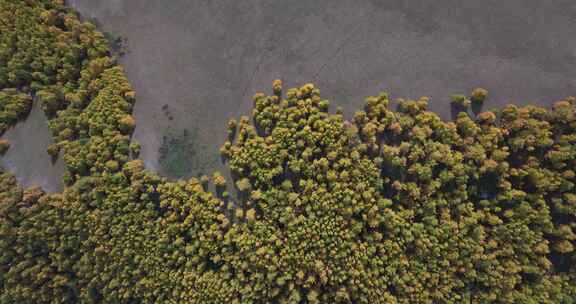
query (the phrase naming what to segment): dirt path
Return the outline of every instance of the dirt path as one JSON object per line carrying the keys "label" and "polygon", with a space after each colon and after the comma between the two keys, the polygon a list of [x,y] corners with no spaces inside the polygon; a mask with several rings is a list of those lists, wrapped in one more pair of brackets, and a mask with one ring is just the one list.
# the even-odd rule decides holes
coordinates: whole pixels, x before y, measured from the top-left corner
{"label": "dirt path", "polygon": [[[160,164],[160,151],[166,135],[189,130],[195,134],[193,142],[183,145],[199,147],[197,152],[182,153],[182,149],[168,150],[168,158],[177,160],[173,167],[184,163],[185,158],[213,159],[225,137],[226,120],[249,112],[252,104],[250,96],[257,91],[268,90],[273,79],[282,78],[288,87],[312,81],[320,87],[324,96],[350,113],[362,104],[365,96],[387,90],[395,97],[415,98],[424,95],[432,97],[431,108],[446,118],[450,117],[449,95],[453,93],[467,93],[476,86],[486,87],[491,93],[486,109],[510,102],[546,105],[576,92],[576,6],[572,0],[542,1],[513,0],[505,1],[446,0],[441,2],[388,0],[359,1],[353,0],[307,1],[296,0],[276,1],[252,0],[243,1],[139,0],[69,0],[85,16],[97,18],[104,30],[127,38],[129,53],[121,60],[138,94],[138,101],[135,111],[138,125],[135,136],[143,145],[142,156],[148,167],[169,174]],[[199,173],[192,160],[189,170],[191,176]]]}

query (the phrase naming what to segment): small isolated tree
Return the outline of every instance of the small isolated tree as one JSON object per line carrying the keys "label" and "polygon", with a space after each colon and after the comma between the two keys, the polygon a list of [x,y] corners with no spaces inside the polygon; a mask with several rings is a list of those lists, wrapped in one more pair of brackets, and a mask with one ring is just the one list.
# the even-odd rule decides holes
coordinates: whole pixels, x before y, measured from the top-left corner
{"label": "small isolated tree", "polygon": [[459,94],[455,94],[451,96],[451,100],[453,104],[461,107],[467,109],[470,107],[471,103],[470,99],[469,99],[464,95]]}
{"label": "small isolated tree", "polygon": [[218,191],[225,189],[226,185],[226,180],[222,174],[218,171],[217,171],[213,173],[213,181],[216,188]]}
{"label": "small isolated tree", "polygon": [[471,98],[472,102],[482,105],[485,100],[488,94],[488,92],[486,89],[480,88],[476,88],[472,91]]}
{"label": "small isolated tree", "polygon": [[273,90],[274,94],[279,95],[281,94],[282,90],[282,81],[279,79],[277,79],[273,81]]}
{"label": "small isolated tree", "polygon": [[57,144],[52,144],[48,146],[46,150],[48,154],[53,158],[51,159],[55,159],[58,157],[60,150],[60,146]]}
{"label": "small isolated tree", "polygon": [[1,155],[5,154],[10,147],[10,145],[9,141],[4,139],[0,139],[0,155]]}

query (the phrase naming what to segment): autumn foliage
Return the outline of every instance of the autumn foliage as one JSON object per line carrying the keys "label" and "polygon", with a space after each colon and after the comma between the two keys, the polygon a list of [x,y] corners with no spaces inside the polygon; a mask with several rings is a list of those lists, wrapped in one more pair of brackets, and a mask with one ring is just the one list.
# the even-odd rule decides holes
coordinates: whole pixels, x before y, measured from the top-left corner
{"label": "autumn foliage", "polygon": [[[284,91],[281,81],[274,81],[271,95],[256,93],[252,116],[231,121],[221,152],[234,178],[228,183],[222,173],[171,182],[147,170],[135,156],[139,146],[130,139],[136,122],[131,115],[136,95],[109,50],[106,38],[59,1],[37,0],[18,1],[0,0],[0,132],[27,115],[33,99],[43,107],[56,143],[48,149],[55,157],[60,151],[67,169],[63,179],[66,185],[63,193],[45,194],[40,188],[22,189],[8,172],[0,172],[0,303],[573,303],[576,297],[576,98],[567,98],[548,109],[508,105],[498,112],[486,111],[474,117],[464,111],[453,121],[444,121],[428,109],[428,99],[402,100],[394,111],[386,92],[367,98],[364,107],[347,120],[341,113],[331,114],[329,103],[312,83]],[[465,108],[485,100],[488,92],[478,88],[469,96],[454,96],[455,104]]]}

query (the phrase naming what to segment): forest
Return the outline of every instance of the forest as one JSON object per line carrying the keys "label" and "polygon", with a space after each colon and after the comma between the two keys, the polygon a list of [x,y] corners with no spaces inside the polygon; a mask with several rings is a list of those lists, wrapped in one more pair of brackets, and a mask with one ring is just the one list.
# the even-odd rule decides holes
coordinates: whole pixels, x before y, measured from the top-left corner
{"label": "forest", "polygon": [[[489,98],[487,90],[477,89],[467,95],[453,95],[453,104],[461,110],[455,121],[444,121],[428,109],[429,98],[398,100],[395,110],[387,92],[366,98],[365,106],[347,120],[340,109],[331,112],[330,103],[312,83],[286,90],[279,79],[273,82],[269,94],[255,93],[252,115],[230,120],[220,153],[233,178],[228,182],[221,171],[188,180],[171,181],[146,169],[138,156],[139,145],[130,138],[137,122],[131,114],[137,98],[104,35],[59,0],[0,0],[0,135],[26,117],[34,101],[43,107],[55,142],[46,152],[65,161],[64,192],[48,194],[38,187],[23,189],[9,172],[0,172],[0,303],[576,303],[576,97],[555,102],[548,108],[509,105],[501,109],[474,114],[471,108]],[[10,143],[0,139],[0,152],[10,148]]]}

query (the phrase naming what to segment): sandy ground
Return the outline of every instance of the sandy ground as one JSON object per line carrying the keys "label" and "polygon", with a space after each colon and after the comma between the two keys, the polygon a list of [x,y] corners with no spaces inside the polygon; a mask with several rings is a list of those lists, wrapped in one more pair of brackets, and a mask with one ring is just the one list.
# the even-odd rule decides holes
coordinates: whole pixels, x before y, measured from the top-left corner
{"label": "sandy ground", "polygon": [[4,156],[0,156],[0,165],[16,176],[20,184],[25,187],[36,186],[41,186],[46,192],[58,192],[62,190],[62,175],[64,172],[64,166],[63,161],[59,160],[54,164],[51,160],[51,157],[47,154],[46,149],[53,142],[52,136],[48,128],[47,121],[40,106],[35,102],[31,112],[25,121],[20,122],[13,128],[9,130],[1,137],[10,140],[11,146]]}
{"label": "sandy ground", "polygon": [[363,0],[275,1],[253,0],[236,1],[176,0],[70,0],[71,4],[86,17],[96,18],[104,30],[127,38],[129,53],[120,60],[139,96],[134,113],[138,122],[135,136],[143,145],[141,156],[149,168],[162,171],[158,158],[163,135],[169,129],[198,131],[197,143],[215,154],[225,138],[227,119],[249,113],[252,105],[251,97],[256,91],[270,90],[272,79],[281,78],[288,87],[314,81],[333,105],[342,105],[349,115],[361,106],[365,97],[385,89],[395,97],[415,98],[430,95],[432,109],[446,119],[450,118],[449,95],[455,93],[467,93],[476,86],[487,88],[491,93],[486,109],[508,103],[547,105],[576,92],[576,3],[572,0],[541,1],[537,0],[445,0],[441,1]]}

